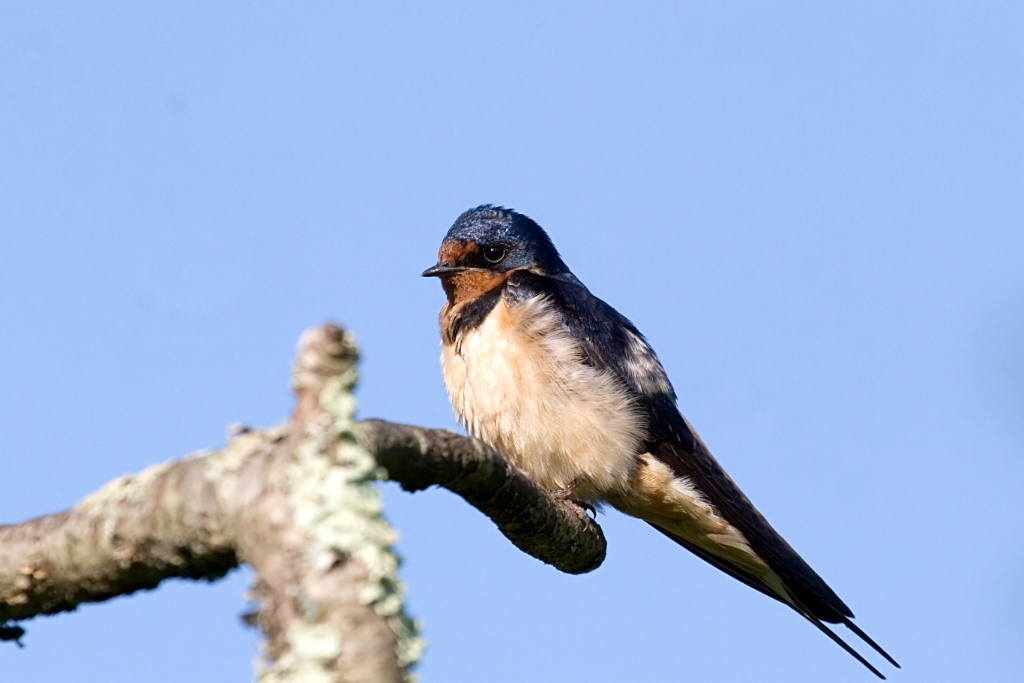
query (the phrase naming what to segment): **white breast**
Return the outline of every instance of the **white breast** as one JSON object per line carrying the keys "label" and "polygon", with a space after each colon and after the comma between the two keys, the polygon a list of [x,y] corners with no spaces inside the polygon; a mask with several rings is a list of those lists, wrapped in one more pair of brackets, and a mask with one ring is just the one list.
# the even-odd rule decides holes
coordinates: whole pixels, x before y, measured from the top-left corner
{"label": "white breast", "polygon": [[550,491],[576,486],[574,497],[595,502],[626,486],[636,460],[645,425],[629,395],[611,374],[584,364],[579,349],[546,299],[538,297],[510,306],[502,298],[481,325],[464,333],[456,342],[443,348],[441,361],[445,383],[456,414],[469,432],[491,444]]}

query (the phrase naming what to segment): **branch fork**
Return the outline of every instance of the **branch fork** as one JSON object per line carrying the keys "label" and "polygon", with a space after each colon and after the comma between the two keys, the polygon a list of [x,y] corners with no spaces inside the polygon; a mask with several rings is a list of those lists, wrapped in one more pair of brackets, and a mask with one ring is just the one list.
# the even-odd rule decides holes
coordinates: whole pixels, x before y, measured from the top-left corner
{"label": "branch fork", "polygon": [[438,486],[451,490],[489,517],[516,547],[564,572],[577,574],[595,570],[605,558],[606,543],[600,527],[576,506],[544,490],[481,441],[451,432],[376,420],[354,421],[357,350],[353,338],[334,324],[308,330],[300,340],[292,377],[297,406],[287,425],[260,430],[232,426],[228,444],[220,450],[190,456],[114,480],[67,511],[0,528],[0,639],[19,642],[25,631],[14,623],[37,616],[74,610],[79,605],[153,588],[170,577],[216,580],[241,563],[251,564],[257,574],[254,591],[260,606],[252,619],[266,635],[260,680],[266,683],[306,680],[345,681],[404,681],[423,648],[416,624],[404,613],[393,532],[382,517],[376,479],[397,481],[407,492]]}

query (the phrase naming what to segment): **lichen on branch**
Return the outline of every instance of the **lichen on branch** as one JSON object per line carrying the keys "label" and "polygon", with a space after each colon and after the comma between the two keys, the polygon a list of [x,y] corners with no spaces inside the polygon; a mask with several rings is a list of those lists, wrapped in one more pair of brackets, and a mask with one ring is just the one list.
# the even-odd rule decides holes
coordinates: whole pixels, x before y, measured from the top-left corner
{"label": "lichen on branch", "polygon": [[605,540],[599,526],[577,507],[546,492],[482,442],[450,432],[372,420],[354,421],[357,350],[352,336],[332,324],[306,331],[299,344],[292,381],[298,402],[288,425],[260,430],[233,428],[228,444],[220,450],[196,454],[115,479],[67,511],[0,528],[0,640],[18,640],[25,633],[16,622],[151,588],[170,577],[216,580],[242,562],[253,566],[259,608],[252,620],[265,632],[261,681],[403,681],[424,647],[414,622],[404,613],[393,531],[383,518],[375,481],[387,477],[411,492],[437,485],[455,492],[494,521],[500,531],[525,552],[568,573],[583,573],[599,567],[605,555]]}

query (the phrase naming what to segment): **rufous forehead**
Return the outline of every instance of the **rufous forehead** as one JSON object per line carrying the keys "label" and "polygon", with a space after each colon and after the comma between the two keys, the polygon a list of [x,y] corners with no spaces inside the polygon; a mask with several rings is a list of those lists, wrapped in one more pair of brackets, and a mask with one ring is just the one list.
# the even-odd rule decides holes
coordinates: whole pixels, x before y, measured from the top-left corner
{"label": "rufous forehead", "polygon": [[457,263],[462,257],[478,249],[477,243],[451,239],[453,240],[445,240],[442,244],[439,251],[438,258],[438,263]]}

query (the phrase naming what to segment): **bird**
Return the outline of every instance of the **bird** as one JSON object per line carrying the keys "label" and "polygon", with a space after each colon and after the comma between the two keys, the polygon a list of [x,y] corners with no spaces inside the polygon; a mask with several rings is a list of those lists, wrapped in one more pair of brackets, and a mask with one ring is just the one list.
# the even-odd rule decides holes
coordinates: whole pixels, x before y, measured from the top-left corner
{"label": "bird", "polygon": [[706,562],[752,588],[792,608],[882,680],[883,674],[825,624],[843,624],[896,668],[900,665],[852,621],[853,612],[767,521],[724,470],[677,406],[677,395],[650,343],[625,316],[596,296],[570,271],[546,231],[530,218],[509,208],[486,204],[461,213],[442,241],[436,263],[421,275],[439,278],[447,299],[440,312],[441,364],[444,383],[457,419],[470,434],[487,443],[549,493],[585,512],[607,504],[647,523]]}

